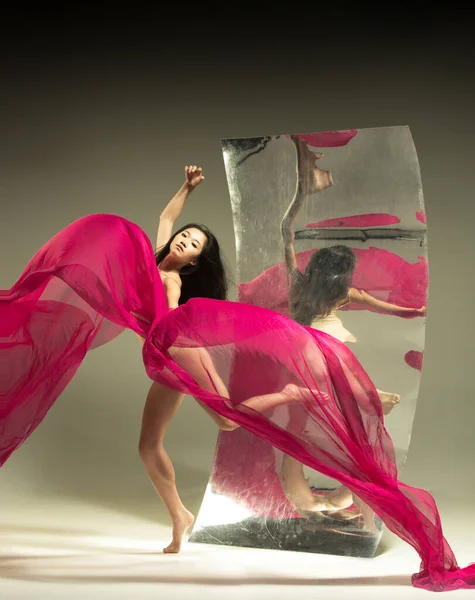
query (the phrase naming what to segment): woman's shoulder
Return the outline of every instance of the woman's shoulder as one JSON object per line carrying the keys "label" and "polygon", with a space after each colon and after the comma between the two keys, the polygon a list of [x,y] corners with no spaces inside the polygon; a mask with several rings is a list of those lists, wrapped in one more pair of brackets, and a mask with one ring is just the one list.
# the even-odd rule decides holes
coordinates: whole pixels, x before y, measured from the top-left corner
{"label": "woman's shoulder", "polygon": [[180,275],[177,273],[161,271],[159,269],[160,278],[161,276],[162,281],[169,280],[173,281],[181,287],[182,285],[182,281]]}

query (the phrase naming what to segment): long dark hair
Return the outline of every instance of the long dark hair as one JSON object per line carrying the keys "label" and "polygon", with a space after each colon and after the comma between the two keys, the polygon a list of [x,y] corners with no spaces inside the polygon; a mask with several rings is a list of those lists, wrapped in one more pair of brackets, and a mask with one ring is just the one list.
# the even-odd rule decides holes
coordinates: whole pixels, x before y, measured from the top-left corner
{"label": "long dark hair", "polygon": [[325,317],[334,309],[338,302],[344,300],[347,296],[356,263],[356,257],[352,249],[342,245],[337,245],[320,249],[312,255],[304,273],[300,275],[295,283],[297,287],[294,303],[293,318],[298,322],[305,325],[309,325],[313,319]]}
{"label": "long dark hair", "polygon": [[156,264],[159,265],[169,253],[172,240],[183,231],[192,228],[198,229],[208,238],[201,253],[197,258],[195,266],[188,265],[179,270],[182,283],[179,306],[192,298],[199,297],[223,300],[227,298],[228,284],[225,262],[221,254],[219,244],[215,236],[206,226],[194,223],[189,223],[173,234],[164,247],[155,253]]}

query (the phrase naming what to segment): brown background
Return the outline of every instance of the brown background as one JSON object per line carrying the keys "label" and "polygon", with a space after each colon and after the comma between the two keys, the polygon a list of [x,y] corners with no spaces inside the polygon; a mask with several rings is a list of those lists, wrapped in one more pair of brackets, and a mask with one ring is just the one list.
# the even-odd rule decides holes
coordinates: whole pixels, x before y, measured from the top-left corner
{"label": "brown background", "polygon": [[[469,504],[475,487],[473,469],[475,406],[473,399],[473,342],[474,254],[473,147],[474,133],[472,81],[463,61],[464,47],[446,47],[405,47],[404,57],[395,47],[385,55],[360,48],[350,67],[343,52],[338,56],[329,48],[313,62],[311,48],[287,64],[284,44],[278,55],[249,51],[250,63],[223,60],[219,66],[210,54],[206,63],[196,55],[174,54],[161,54],[146,63],[121,61],[112,52],[98,59],[92,52],[71,62],[68,57],[42,68],[25,60],[4,77],[1,116],[0,258],[1,288],[12,285],[33,253],[57,231],[80,216],[95,212],[113,212],[138,222],[153,239],[159,213],[181,182],[184,164],[201,165],[207,178],[187,207],[180,224],[192,219],[204,222],[217,234],[234,269],[234,233],[219,138],[409,124],[418,151],[428,220],[431,283],[424,372],[408,461],[402,476],[404,481]],[[128,332],[106,347],[94,351],[33,436],[0,471],[0,497],[34,502],[36,496],[73,497],[153,518],[167,518],[138,458],[137,447],[142,407],[149,384],[144,372],[138,341]],[[168,446],[186,505],[197,510],[208,478],[216,436],[215,424],[189,399],[171,425]]]}

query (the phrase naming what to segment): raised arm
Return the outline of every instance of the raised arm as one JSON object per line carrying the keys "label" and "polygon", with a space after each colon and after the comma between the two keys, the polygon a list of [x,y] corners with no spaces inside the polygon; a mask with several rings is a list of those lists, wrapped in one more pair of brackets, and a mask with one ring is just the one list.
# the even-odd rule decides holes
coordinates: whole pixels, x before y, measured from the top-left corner
{"label": "raised arm", "polygon": [[403,307],[393,304],[385,302],[375,298],[366,292],[351,288],[349,292],[349,298],[350,302],[354,302],[364,306],[372,307],[377,309],[381,312],[386,314],[401,315],[426,316],[426,306],[419,308]]}
{"label": "raised arm", "polygon": [[194,166],[185,166],[185,180],[177,192],[167,205],[160,215],[156,244],[156,250],[165,245],[171,237],[174,224],[180,215],[189,196],[194,190],[204,179],[201,168]]}
{"label": "raised arm", "polygon": [[284,247],[284,254],[288,278],[297,267],[293,242],[294,242],[294,235],[293,226],[297,216],[301,209],[305,200],[305,196],[302,192],[300,177],[300,170],[301,164],[299,150],[299,141],[293,136],[290,137],[295,146],[297,156],[296,167],[297,181],[294,195],[285,213],[281,222],[281,234]]}

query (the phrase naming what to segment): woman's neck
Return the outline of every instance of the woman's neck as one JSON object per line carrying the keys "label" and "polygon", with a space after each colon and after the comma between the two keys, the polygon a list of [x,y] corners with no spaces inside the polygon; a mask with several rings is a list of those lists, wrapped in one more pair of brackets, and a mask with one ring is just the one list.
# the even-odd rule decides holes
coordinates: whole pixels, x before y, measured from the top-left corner
{"label": "woman's neck", "polygon": [[179,270],[181,265],[177,264],[173,259],[173,258],[168,255],[166,256],[165,256],[163,260],[159,263],[158,268],[161,271],[171,273],[169,272],[173,272],[179,274]]}

